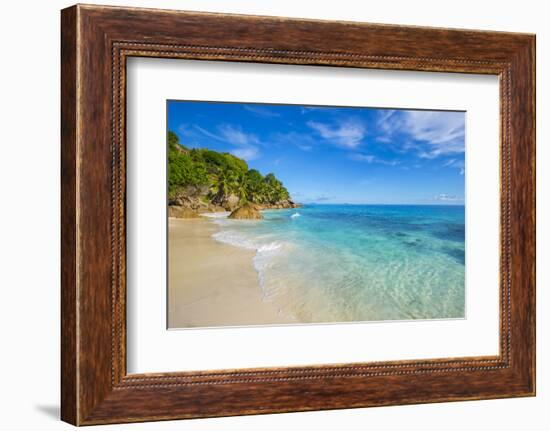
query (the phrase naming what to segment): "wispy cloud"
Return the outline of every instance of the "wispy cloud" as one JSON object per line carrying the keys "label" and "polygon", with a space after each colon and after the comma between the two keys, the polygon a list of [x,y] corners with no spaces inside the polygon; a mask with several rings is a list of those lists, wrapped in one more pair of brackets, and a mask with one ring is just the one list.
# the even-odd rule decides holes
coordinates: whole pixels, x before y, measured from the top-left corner
{"label": "wispy cloud", "polygon": [[337,146],[349,149],[353,149],[360,146],[366,134],[366,128],[362,122],[354,119],[347,119],[345,120],[336,122],[335,124],[330,124],[313,121],[307,121],[307,126],[311,128],[320,135],[320,137],[329,143]]}
{"label": "wispy cloud", "polygon": [[224,139],[221,137],[197,125],[194,125],[194,127],[197,131],[206,136],[212,139],[219,141],[224,142]]}
{"label": "wispy cloud", "polygon": [[247,161],[253,160],[259,158],[260,154],[259,150],[255,147],[247,147],[245,148],[237,148],[230,150],[230,153],[234,155]]}
{"label": "wispy cloud", "polygon": [[379,135],[376,139],[381,142],[393,142],[393,137],[398,135],[407,137],[414,141],[407,149],[415,148],[420,158],[432,159],[440,156],[464,153],[465,143],[465,116],[463,112],[438,111],[392,110],[380,112],[377,124]]}
{"label": "wispy cloud", "polygon": [[317,111],[325,111],[328,109],[325,107],[318,106],[320,107],[312,106],[302,106],[300,109],[301,114],[306,114]]}
{"label": "wispy cloud", "polygon": [[462,152],[464,149],[464,134],[465,128],[464,113],[460,112],[415,111],[407,111],[405,115],[405,120],[410,132],[416,140],[425,141],[437,146],[444,145],[451,148],[452,152]]}
{"label": "wispy cloud", "polygon": [[222,139],[233,145],[242,146],[259,145],[260,142],[256,135],[249,133],[244,132],[241,127],[224,124],[218,127],[221,134]]}
{"label": "wispy cloud", "polygon": [[393,129],[396,125],[394,120],[395,120],[394,114],[398,111],[389,109],[387,110],[383,110],[379,111],[378,118],[378,126],[384,131],[392,133]]}
{"label": "wispy cloud", "polygon": [[309,134],[292,131],[284,133],[278,132],[273,134],[270,138],[270,142],[274,144],[290,145],[295,146],[303,151],[310,151],[314,148],[315,142],[311,135]]}
{"label": "wispy cloud", "polygon": [[234,126],[227,124],[222,124],[217,127],[216,131],[211,131],[196,125],[191,128],[187,128],[182,132],[189,136],[196,135],[197,132],[213,140],[227,144],[234,146],[229,151],[230,153],[247,161],[257,159],[260,155],[259,147],[262,143],[256,135],[244,131],[239,127]]}
{"label": "wispy cloud", "polygon": [[306,203],[319,203],[333,201],[336,197],[328,193],[322,192],[317,193],[319,194],[309,193],[304,193],[300,191],[293,191],[291,194],[293,198],[297,199],[301,202]]}
{"label": "wispy cloud", "polygon": [[439,201],[452,202],[459,201],[463,201],[463,198],[460,197],[456,195],[454,195],[443,193],[441,193],[433,197],[433,200]]}
{"label": "wispy cloud", "polygon": [[353,160],[361,162],[373,163],[375,160],[375,156],[373,155],[367,155],[359,153],[353,153],[348,157],[352,160]]}
{"label": "wispy cloud", "polygon": [[194,127],[195,126],[185,123],[180,123],[177,127],[176,129],[177,133],[181,136],[188,137],[196,134],[197,133],[193,133]]}
{"label": "wispy cloud", "polygon": [[375,156],[371,154],[355,153],[350,153],[349,158],[358,162],[375,163],[382,164],[390,166],[395,166],[399,164],[399,160],[388,160]]}
{"label": "wispy cloud", "polygon": [[243,105],[243,108],[247,111],[252,113],[260,117],[269,118],[279,117],[282,115],[281,114],[270,109],[262,106],[254,105]]}
{"label": "wispy cloud", "polygon": [[460,174],[460,175],[464,175],[465,171],[465,165],[464,160],[452,158],[445,161],[442,166],[445,167],[457,168]]}
{"label": "wispy cloud", "polygon": [[334,198],[334,197],[331,196],[321,195],[322,196],[318,196],[312,199],[312,201],[317,202],[323,202],[328,201]]}

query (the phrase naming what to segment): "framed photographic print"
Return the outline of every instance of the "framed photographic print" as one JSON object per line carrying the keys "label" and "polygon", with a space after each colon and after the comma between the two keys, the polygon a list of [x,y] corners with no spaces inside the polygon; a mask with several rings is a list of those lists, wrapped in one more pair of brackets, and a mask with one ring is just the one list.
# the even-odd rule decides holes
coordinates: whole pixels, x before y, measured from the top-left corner
{"label": "framed photographic print", "polygon": [[81,425],[527,396],[535,395],[535,36],[520,34],[80,5],[62,10],[62,420]]}
{"label": "framed photographic print", "polygon": [[465,256],[464,157],[465,112],[404,110],[371,108],[172,101],[168,101],[168,328],[349,322],[422,319],[465,318]]}

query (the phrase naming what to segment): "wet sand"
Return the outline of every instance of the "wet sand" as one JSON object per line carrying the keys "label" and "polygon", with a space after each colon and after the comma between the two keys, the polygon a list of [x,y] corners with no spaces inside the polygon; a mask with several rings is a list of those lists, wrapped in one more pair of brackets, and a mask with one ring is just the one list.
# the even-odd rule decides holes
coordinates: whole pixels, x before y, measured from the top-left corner
{"label": "wet sand", "polygon": [[169,218],[168,248],[168,320],[169,328],[232,326],[257,325],[291,323],[286,316],[281,315],[275,304],[264,301],[256,270],[253,265],[254,251],[240,248],[218,242],[211,237],[219,228],[209,219],[181,219]]}

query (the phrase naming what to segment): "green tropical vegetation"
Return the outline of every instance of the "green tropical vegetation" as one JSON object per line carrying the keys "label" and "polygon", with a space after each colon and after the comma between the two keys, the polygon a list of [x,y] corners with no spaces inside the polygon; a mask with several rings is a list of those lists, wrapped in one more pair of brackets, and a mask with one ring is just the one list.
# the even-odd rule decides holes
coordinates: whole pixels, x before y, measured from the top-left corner
{"label": "green tropical vegetation", "polygon": [[175,200],[182,196],[189,196],[200,197],[203,201],[223,206],[230,198],[236,201],[235,204],[241,205],[247,202],[266,206],[278,204],[282,202],[291,202],[289,192],[272,172],[264,176],[257,169],[250,169],[245,161],[229,153],[222,153],[207,149],[190,149],[181,144],[177,135],[170,130],[167,137],[168,143],[168,194],[169,200]]}

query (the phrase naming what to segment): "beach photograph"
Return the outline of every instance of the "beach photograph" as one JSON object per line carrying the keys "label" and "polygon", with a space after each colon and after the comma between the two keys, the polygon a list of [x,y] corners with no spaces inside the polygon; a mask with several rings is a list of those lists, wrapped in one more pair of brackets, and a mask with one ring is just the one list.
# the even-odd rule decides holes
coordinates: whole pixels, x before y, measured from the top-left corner
{"label": "beach photograph", "polygon": [[167,100],[167,243],[168,255],[167,312],[169,329],[341,323],[465,318],[465,112],[403,109]]}

